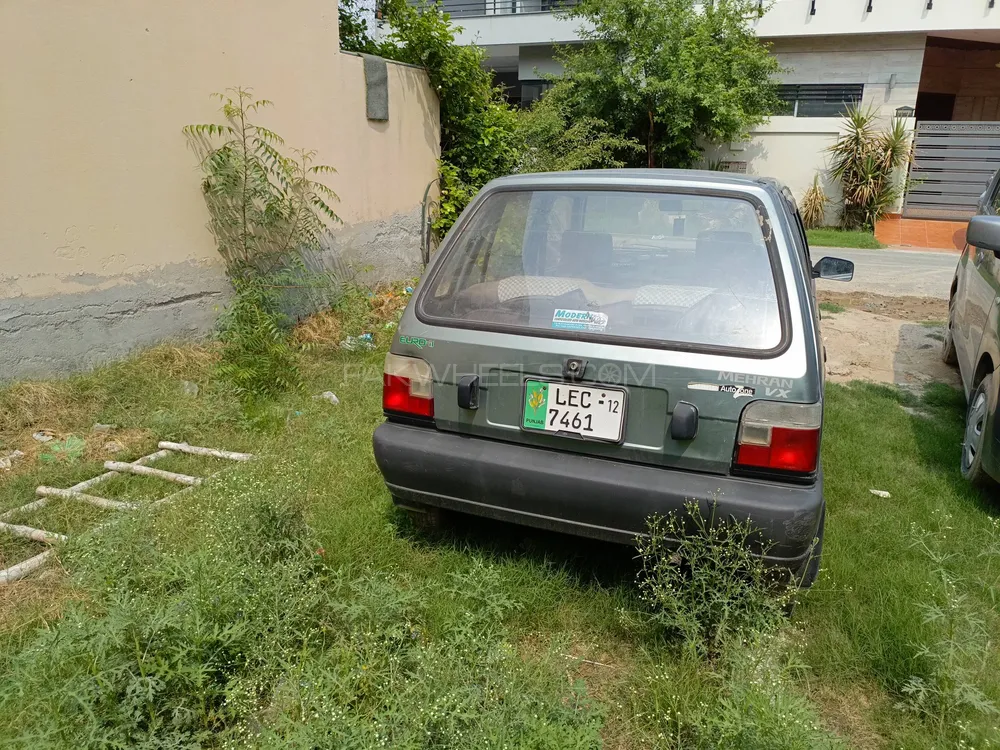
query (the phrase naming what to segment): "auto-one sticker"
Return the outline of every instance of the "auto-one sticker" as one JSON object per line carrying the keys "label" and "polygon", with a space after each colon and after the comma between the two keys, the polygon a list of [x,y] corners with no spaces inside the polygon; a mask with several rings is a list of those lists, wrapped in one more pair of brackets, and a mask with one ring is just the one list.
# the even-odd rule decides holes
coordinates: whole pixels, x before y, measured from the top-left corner
{"label": "auto-one sticker", "polygon": [[728,381],[736,385],[753,385],[763,388],[765,398],[788,398],[795,384],[793,379],[782,378],[758,375],[728,372],[718,372],[718,381]]}
{"label": "auto-one sticker", "polygon": [[688,384],[687,389],[694,390],[720,392],[732,394],[734,399],[742,397],[751,397],[755,395],[755,389],[744,386],[712,384],[708,383],[695,383],[693,382]]}
{"label": "auto-one sticker", "polygon": [[554,313],[551,327],[555,329],[566,330],[596,332],[603,332],[606,328],[608,321],[608,316],[604,313],[582,310],[556,309]]}

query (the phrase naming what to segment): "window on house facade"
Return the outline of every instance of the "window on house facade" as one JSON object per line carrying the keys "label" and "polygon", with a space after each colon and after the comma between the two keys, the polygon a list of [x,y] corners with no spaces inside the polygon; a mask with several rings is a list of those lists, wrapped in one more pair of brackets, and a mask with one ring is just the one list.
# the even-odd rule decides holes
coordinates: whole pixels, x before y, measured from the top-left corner
{"label": "window on house facade", "polygon": [[535,101],[541,98],[542,94],[554,86],[551,82],[543,80],[528,80],[521,81],[520,102],[520,106],[526,107]]}
{"label": "window on house facade", "polygon": [[782,103],[776,115],[803,117],[835,117],[844,115],[849,106],[861,104],[864,84],[837,84],[833,85],[787,84],[778,86],[778,95]]}

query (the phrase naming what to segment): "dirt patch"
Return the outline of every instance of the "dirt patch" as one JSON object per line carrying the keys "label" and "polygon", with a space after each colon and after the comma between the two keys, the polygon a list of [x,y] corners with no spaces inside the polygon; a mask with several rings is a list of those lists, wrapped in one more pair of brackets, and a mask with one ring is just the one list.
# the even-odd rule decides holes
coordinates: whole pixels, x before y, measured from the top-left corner
{"label": "dirt patch", "polygon": [[834,382],[864,380],[896,384],[917,389],[931,382],[943,382],[956,387],[960,385],[957,370],[941,362],[940,352],[944,331],[943,326],[914,323],[857,310],[847,310],[841,313],[824,313],[820,326],[827,355],[827,377]]}
{"label": "dirt patch", "polygon": [[819,291],[818,296],[820,302],[832,303],[848,309],[838,313],[822,312],[821,329],[827,357],[826,369],[828,378],[834,382],[862,380],[895,384],[918,390],[929,382],[943,382],[958,388],[960,382],[957,370],[944,364],[940,357],[948,312],[946,300],[916,297],[893,297],[862,292],[842,293]]}
{"label": "dirt patch", "polygon": [[875,710],[869,695],[877,695],[877,689],[863,690],[859,687],[843,685],[836,688],[825,686],[815,688],[810,696],[819,707],[823,724],[839,736],[847,740],[852,748],[859,750],[878,750],[888,745],[887,741],[874,727],[872,716]]}
{"label": "dirt patch", "polygon": [[894,297],[862,292],[839,293],[821,290],[816,293],[820,303],[828,302],[852,309],[907,321],[946,321],[948,314],[948,300],[926,297]]}

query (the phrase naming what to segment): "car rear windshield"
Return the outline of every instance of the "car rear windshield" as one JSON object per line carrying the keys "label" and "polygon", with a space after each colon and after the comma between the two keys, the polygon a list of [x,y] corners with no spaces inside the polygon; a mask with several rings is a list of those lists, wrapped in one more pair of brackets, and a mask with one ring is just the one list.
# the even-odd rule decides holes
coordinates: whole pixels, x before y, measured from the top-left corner
{"label": "car rear windshield", "polygon": [[498,191],[485,199],[451,246],[447,256],[422,293],[419,309],[424,316],[482,328],[538,330],[554,336],[562,332],[654,342],[766,351],[779,347],[783,337],[775,277],[766,239],[770,223],[751,201],[728,196],[592,190]]}

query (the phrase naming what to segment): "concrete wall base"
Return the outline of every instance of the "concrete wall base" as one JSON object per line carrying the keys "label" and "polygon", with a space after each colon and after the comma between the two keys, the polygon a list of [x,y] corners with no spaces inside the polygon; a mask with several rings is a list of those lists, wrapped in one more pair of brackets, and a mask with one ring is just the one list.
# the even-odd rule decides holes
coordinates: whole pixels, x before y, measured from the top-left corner
{"label": "concrete wall base", "polygon": [[[191,262],[168,265],[150,272],[109,276],[79,275],[59,279],[64,284],[91,286],[91,290],[32,297],[22,292],[19,278],[0,275],[0,382],[29,378],[43,378],[88,369],[125,356],[136,349],[168,340],[190,340],[209,336],[232,290],[219,263]],[[408,279],[421,274],[420,236],[421,212],[420,206],[407,213],[401,213],[386,219],[348,226],[330,233],[325,250],[305,260],[312,270],[329,272],[335,280],[354,280],[368,283]],[[303,314],[323,304],[323,300],[309,298],[294,306]]]}

